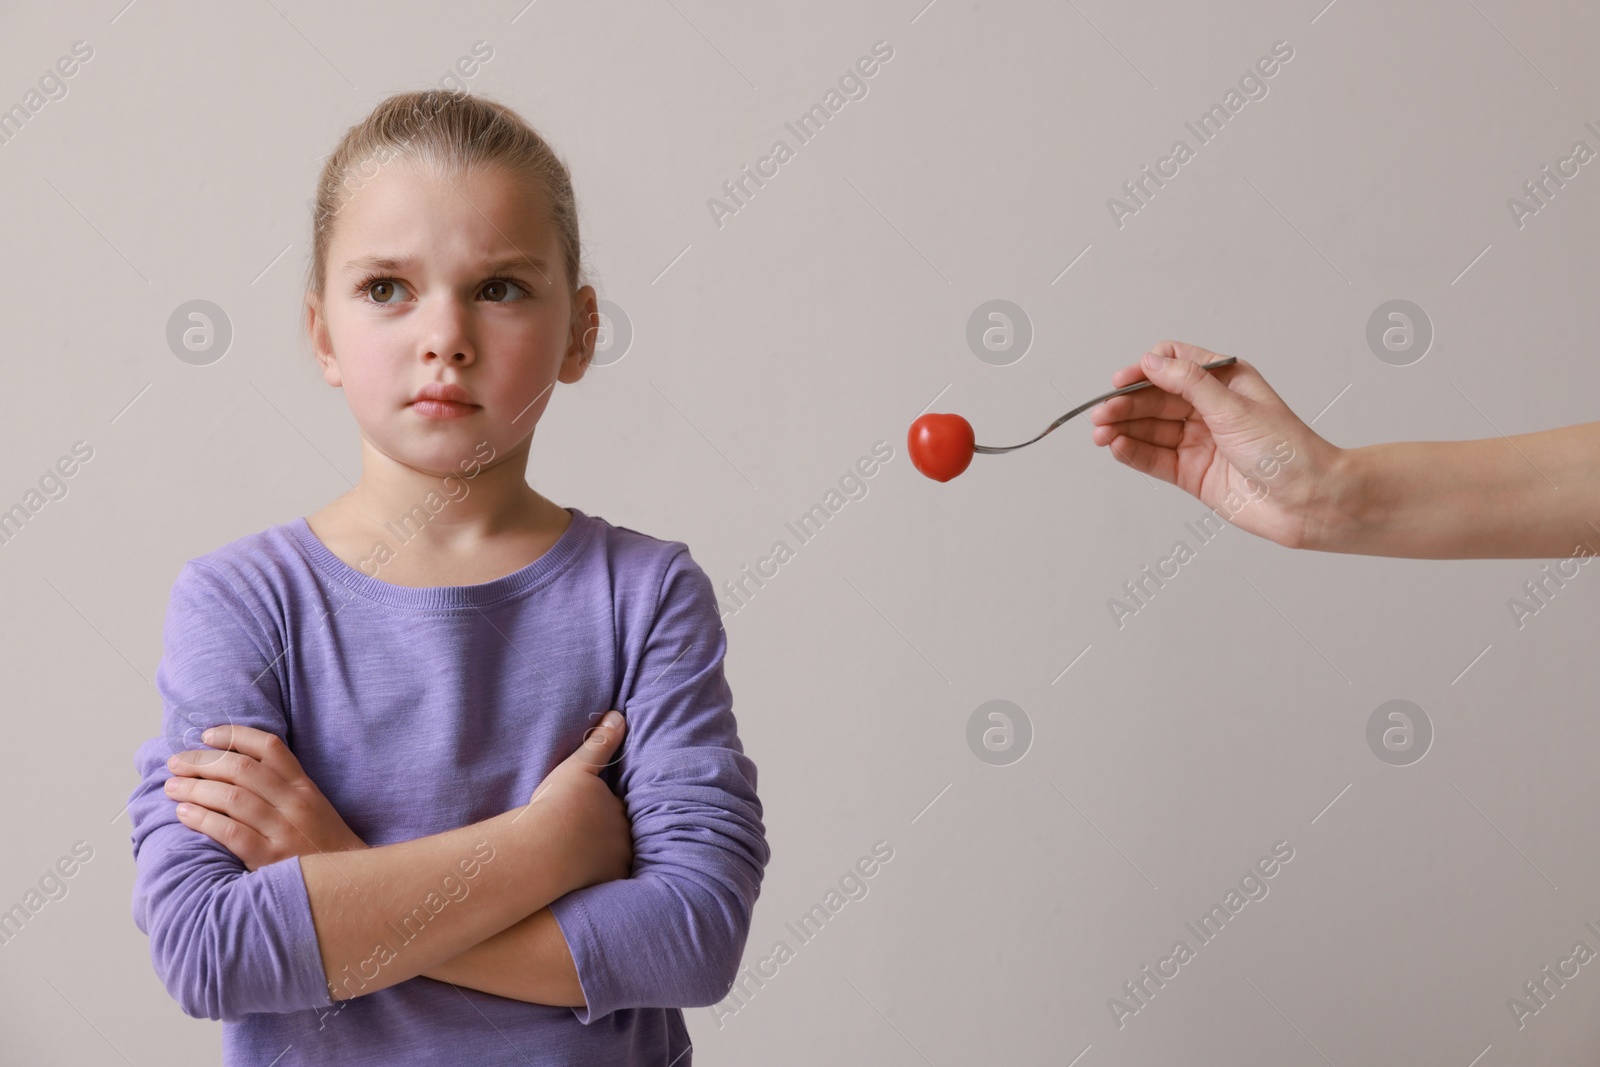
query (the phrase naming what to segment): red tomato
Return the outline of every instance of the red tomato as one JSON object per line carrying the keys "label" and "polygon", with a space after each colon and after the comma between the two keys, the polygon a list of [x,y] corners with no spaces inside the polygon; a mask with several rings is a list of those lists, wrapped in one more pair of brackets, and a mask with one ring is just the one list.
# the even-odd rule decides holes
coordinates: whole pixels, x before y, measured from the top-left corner
{"label": "red tomato", "polygon": [[969,422],[959,415],[946,413],[929,413],[921,416],[912,423],[908,434],[907,447],[914,466],[927,477],[943,482],[951,480],[967,468],[974,454],[974,431]]}

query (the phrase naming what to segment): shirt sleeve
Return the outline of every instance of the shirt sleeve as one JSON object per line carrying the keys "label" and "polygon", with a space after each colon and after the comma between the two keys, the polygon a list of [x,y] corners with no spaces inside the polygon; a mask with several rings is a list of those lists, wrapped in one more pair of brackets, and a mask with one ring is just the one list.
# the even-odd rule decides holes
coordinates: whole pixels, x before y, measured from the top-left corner
{"label": "shirt sleeve", "polygon": [[572,1009],[580,1023],[589,1024],[616,1010],[639,1007],[689,1007],[716,1004],[729,990],[740,962],[769,852],[756,790],[757,770],[739,742],[723,665],[726,643],[711,582],[684,548],[667,564],[656,612],[622,710],[628,723],[618,761],[620,793],[634,832],[634,860],[631,876],[572,891],[550,905],[569,947],[587,1004]]}
{"label": "shirt sleeve", "polygon": [[278,640],[253,614],[220,574],[199,562],[187,562],[172,588],[164,628],[164,654],[155,676],[163,704],[162,733],[141,745],[134,758],[140,781],[130,798],[131,839],[136,866],[132,906],[134,922],[149,938],[153,965],[170,994],[190,1017],[235,1021],[250,1013],[286,1012],[331,1004],[298,856],[250,870],[223,845],[177,821],[176,802],[164,793],[168,757],[179,751],[206,748],[199,735],[210,726],[232,723],[251,726],[288,739]]}

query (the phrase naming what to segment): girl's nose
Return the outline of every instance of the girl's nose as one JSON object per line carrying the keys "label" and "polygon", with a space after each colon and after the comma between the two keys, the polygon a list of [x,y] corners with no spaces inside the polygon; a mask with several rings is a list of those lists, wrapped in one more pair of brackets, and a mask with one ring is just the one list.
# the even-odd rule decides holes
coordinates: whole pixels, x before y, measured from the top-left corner
{"label": "girl's nose", "polygon": [[[458,365],[466,365],[473,362],[473,358],[470,352],[464,347],[459,348],[452,345],[443,345],[435,347],[431,346],[426,349],[424,357],[425,362],[438,359]],[[449,353],[441,357],[440,353]]]}
{"label": "girl's nose", "polygon": [[457,365],[467,365],[475,362],[474,346],[475,342],[468,321],[468,311],[460,306],[447,303],[437,308],[425,324],[421,341],[425,362],[437,360]]}

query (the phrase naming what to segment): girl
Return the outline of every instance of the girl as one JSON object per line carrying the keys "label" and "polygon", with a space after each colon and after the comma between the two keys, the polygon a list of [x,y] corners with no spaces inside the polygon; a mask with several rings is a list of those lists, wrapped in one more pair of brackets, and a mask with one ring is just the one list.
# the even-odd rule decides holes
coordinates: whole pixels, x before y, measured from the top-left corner
{"label": "girl", "polygon": [[186,563],[172,588],[157,683],[164,702],[163,731],[136,753],[141,782],[129,801],[137,872],[132,910],[167,989],[189,1015],[223,1020],[224,1064],[691,1064],[682,1007],[715,1004],[733,983],[768,858],[754,764],[743,752],[722,667],[726,644],[711,583],[682,542],[659,540],[543,498],[525,481],[532,436],[555,382],[577,383],[592,358],[596,292],[582,281],[576,208],[567,169],[542,138],[509,108],[463,93],[431,91],[393,95],[348,132],[325,164],[317,191],[305,324],[325,381],[342,389],[361,433],[361,483],[319,512],[249,535]]}

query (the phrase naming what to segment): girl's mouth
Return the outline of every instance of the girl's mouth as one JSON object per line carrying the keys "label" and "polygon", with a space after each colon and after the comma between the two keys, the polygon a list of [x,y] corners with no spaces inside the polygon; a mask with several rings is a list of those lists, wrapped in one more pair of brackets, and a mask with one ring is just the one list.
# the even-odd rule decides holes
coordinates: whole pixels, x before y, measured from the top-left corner
{"label": "girl's mouth", "polygon": [[441,400],[426,399],[413,402],[410,406],[419,416],[429,419],[445,419],[463,417],[473,414],[481,409],[479,405]]}

